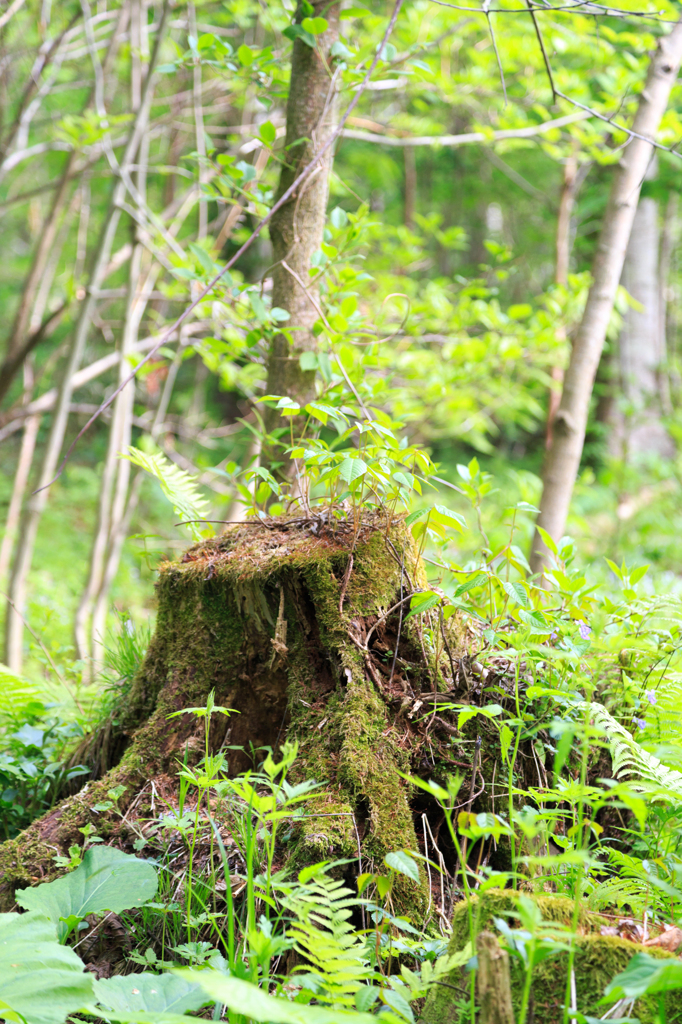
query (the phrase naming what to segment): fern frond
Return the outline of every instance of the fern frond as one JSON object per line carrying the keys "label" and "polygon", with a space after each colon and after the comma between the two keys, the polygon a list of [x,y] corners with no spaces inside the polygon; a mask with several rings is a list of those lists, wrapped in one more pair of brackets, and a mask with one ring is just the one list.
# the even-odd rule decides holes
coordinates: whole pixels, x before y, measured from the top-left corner
{"label": "fern frond", "polygon": [[42,703],[43,696],[38,687],[12,672],[8,667],[0,664],[0,724],[10,721],[22,716],[26,711],[29,705],[33,703]]}
{"label": "fern frond", "polygon": [[154,476],[159,483],[166,498],[171,502],[176,515],[190,531],[194,540],[200,540],[202,535],[198,524],[190,521],[203,518],[209,507],[208,502],[202,497],[195,480],[192,476],[169,461],[166,456],[159,452],[151,454],[146,453],[130,445],[126,452],[119,453],[119,457],[125,459]]}
{"label": "fern frond", "polygon": [[303,969],[315,985],[316,998],[320,1003],[341,1007],[355,1008],[355,992],[372,976],[372,970],[367,961],[365,943],[351,922],[353,909],[360,906],[360,902],[341,880],[335,880],[320,872],[314,879],[295,891],[286,902],[295,919],[288,932],[289,936],[294,939],[294,948],[308,961]]}
{"label": "fern frond", "polygon": [[[580,705],[589,709],[595,722],[603,728],[610,749],[614,778],[621,780],[627,778],[634,780],[634,788],[638,788],[637,783],[646,783],[666,790],[682,797],[682,773],[666,767],[658,758],[646,751],[618,721],[601,704],[594,702],[585,702]],[[638,787],[645,790],[646,785]]]}
{"label": "fern frond", "polygon": [[588,909],[599,910],[609,907],[615,907],[620,910],[627,905],[633,915],[639,916],[646,907],[651,906],[652,900],[651,888],[639,879],[614,877],[598,884],[587,900]]}

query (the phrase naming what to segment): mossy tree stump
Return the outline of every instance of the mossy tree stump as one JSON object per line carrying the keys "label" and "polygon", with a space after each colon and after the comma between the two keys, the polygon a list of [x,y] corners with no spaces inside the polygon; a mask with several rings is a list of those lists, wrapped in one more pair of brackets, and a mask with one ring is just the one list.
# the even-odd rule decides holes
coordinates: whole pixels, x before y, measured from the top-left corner
{"label": "mossy tree stump", "polygon": [[[365,521],[361,524],[289,517],[262,524],[254,522],[228,528],[221,536],[191,548],[181,560],[160,566],[157,628],[143,665],[115,716],[76,755],[92,769],[91,781],[0,849],[0,904],[11,906],[14,888],[54,875],[54,855],[83,840],[77,829],[94,822],[98,834],[124,847],[134,838],[112,810],[94,814],[92,809],[115,786],[127,787],[119,806],[140,820],[152,816],[152,781],[158,792],[173,793],[179,760],[198,761],[203,751],[203,722],[189,715],[168,719],[173,712],[203,704],[212,689],[217,702],[240,713],[213,719],[210,738],[213,749],[228,747],[231,774],[257,766],[262,746],[277,748],[286,737],[298,741],[297,775],[326,783],[311,803],[294,845],[297,861],[344,857],[378,861],[391,849],[417,849],[411,789],[400,773],[425,771],[419,759],[426,732],[413,710],[422,693],[451,688],[452,651],[456,649],[455,625],[450,621],[448,643],[432,643],[415,618],[404,624],[409,592],[428,585],[408,531],[400,522]],[[419,888],[411,882],[413,910],[420,904]]]}

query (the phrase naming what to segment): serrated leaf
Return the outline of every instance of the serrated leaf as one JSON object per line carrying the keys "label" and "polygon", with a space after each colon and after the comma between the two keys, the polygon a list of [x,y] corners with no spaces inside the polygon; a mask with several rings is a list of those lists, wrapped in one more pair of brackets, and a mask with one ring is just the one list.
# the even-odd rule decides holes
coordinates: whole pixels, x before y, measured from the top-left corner
{"label": "serrated leaf", "polygon": [[518,582],[502,581],[502,586],[505,591],[510,597],[524,608],[528,609],[530,606],[528,595],[522,584]]}

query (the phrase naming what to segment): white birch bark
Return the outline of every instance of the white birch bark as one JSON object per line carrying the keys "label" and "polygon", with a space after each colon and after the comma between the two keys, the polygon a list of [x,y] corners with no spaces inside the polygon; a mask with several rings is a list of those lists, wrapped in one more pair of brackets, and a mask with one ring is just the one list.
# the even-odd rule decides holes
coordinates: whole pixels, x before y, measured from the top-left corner
{"label": "white birch bark", "polygon": [[[652,60],[633,125],[633,131],[644,138],[632,137],[622,152],[621,160],[615,168],[610,195],[593,268],[593,280],[580,326],[575,338],[554,426],[554,439],[546,459],[538,525],[557,541],[564,533],[571,498],[581,459],[592,391],[620,278],[641,188],[654,148],[647,139],[654,139],[682,62],[682,19],[669,35],[660,39]],[[542,571],[548,560],[548,552],[537,530],[531,552],[531,566],[534,572]]]}
{"label": "white birch bark", "polygon": [[659,227],[659,205],[656,199],[649,197],[640,200],[633,224],[623,269],[622,284],[641,308],[629,307],[625,315],[618,343],[618,365],[620,381],[620,408],[614,426],[615,441],[627,461],[637,460],[640,456],[656,455],[670,458],[674,453],[674,445],[663,424],[658,379],[664,344],[661,321],[659,271],[660,234]]}
{"label": "white birch bark", "polygon": [[[10,584],[5,624],[5,662],[14,672],[20,671],[23,653],[23,621],[21,617],[25,605],[27,576],[31,565],[38,528],[49,494],[49,486],[54,478],[66,430],[74,377],[81,363],[92,318],[95,311],[96,293],[106,271],[120,216],[120,207],[124,200],[126,187],[124,180],[130,166],[134,161],[148,123],[152,96],[151,84],[153,76],[151,72],[146,81],[141,104],[132,126],[120,165],[122,174],[115,185],[102,228],[92,267],[86,295],[82,303],[69,351],[36,490],[28,500],[23,518]],[[154,66],[163,36],[169,5],[164,5],[150,68]]]}

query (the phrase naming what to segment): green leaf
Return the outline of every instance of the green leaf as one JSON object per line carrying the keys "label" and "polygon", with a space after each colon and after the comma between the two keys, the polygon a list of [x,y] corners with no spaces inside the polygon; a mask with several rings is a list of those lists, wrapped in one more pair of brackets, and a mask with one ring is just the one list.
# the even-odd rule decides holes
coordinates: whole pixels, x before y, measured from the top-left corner
{"label": "green leaf", "polygon": [[530,606],[529,598],[525,589],[521,583],[516,581],[514,582],[502,582],[502,586],[505,591],[513,600],[524,608],[528,609]]}
{"label": "green leaf", "polygon": [[251,49],[246,44],[242,44],[237,51],[237,56],[243,67],[248,67],[253,63],[254,55]]}
{"label": "green leaf", "polygon": [[200,264],[206,275],[212,275],[215,270],[214,264],[207,252],[200,246],[194,243],[190,243],[189,248]]}
{"label": "green leaf", "polygon": [[[22,1016],[30,1024],[63,1024],[67,1016],[93,1003],[93,975],[84,973],[83,963],[73,950],[58,943],[54,924],[42,912],[32,911],[26,914],[10,913],[0,914],[0,995],[4,1005]],[[6,1015],[0,1010],[0,1017]]]}
{"label": "green leaf", "polygon": [[404,851],[395,851],[387,854],[384,858],[384,863],[393,870],[419,883],[419,869],[415,860]]}
{"label": "green leaf", "polygon": [[309,47],[314,48],[315,44],[315,39],[313,35],[303,29],[301,25],[293,24],[284,29],[283,34],[284,36],[293,42],[298,38]]}
{"label": "green leaf", "polygon": [[394,990],[386,988],[382,991],[381,996],[386,1005],[387,1005],[413,1024],[414,1020],[414,1016],[411,1008],[408,1002],[402,994]]}
{"label": "green leaf", "polygon": [[197,1010],[210,1001],[205,991],[192,981],[169,974],[160,975],[146,972],[124,976],[118,976],[93,982],[95,995],[99,1005],[104,1011],[151,1011],[155,1012],[172,1011],[178,1014],[188,1010]]}
{"label": "green leaf", "polygon": [[348,217],[346,211],[337,206],[331,211],[330,220],[333,226],[338,229],[341,229],[348,224]]}
{"label": "green leaf", "polygon": [[682,988],[682,963],[678,960],[658,960],[645,953],[638,953],[633,956],[625,970],[616,976],[606,989],[604,999],[600,1002],[613,1002],[626,998],[638,998],[646,994],[656,994]]}
{"label": "green leaf", "polygon": [[157,887],[157,874],[150,863],[114,848],[97,846],[87,851],[81,865],[72,872],[53,881],[17,891],[15,895],[16,902],[25,909],[42,911],[57,926],[59,938],[62,942],[68,933],[62,918],[76,917],[82,920],[88,913],[104,911],[118,912],[141,906],[155,895]]}
{"label": "green leaf", "polygon": [[272,146],[276,139],[276,128],[270,121],[266,121],[260,126],[259,133],[259,137],[267,146]]}
{"label": "green leaf", "polygon": [[323,34],[328,29],[328,23],[324,17],[315,17],[313,18],[307,18],[303,19],[301,26],[303,30],[315,36]]}
{"label": "green leaf", "polygon": [[307,371],[317,370],[318,362],[317,354],[312,351],[303,351],[299,357],[299,364],[302,370]]}
{"label": "green leaf", "polygon": [[369,16],[371,12],[368,9],[359,7],[353,7],[340,11],[340,20],[347,20],[359,17]]}
{"label": "green leaf", "polygon": [[365,475],[368,468],[366,464],[362,459],[356,458],[347,458],[339,465],[339,471],[340,475],[348,484],[352,484],[356,480]]}
{"label": "green leaf", "polygon": [[463,528],[466,527],[466,521],[463,516],[441,505],[437,504],[433,506],[432,515],[432,522],[443,524],[456,529],[461,533]]}
{"label": "green leaf", "polygon": [[427,509],[419,509],[414,511],[407,516],[404,521],[406,526],[409,526],[419,518],[426,514]]}
{"label": "green leaf", "polygon": [[548,532],[541,527],[537,526],[538,531],[547,548],[556,556],[558,555],[558,546]]}
{"label": "green leaf", "polygon": [[459,585],[455,590],[453,596],[455,599],[459,597],[470,590],[482,585],[488,582],[488,576],[482,573],[480,573],[471,579]]}
{"label": "green leaf", "polygon": [[404,622],[406,622],[415,615],[420,614],[439,604],[443,598],[432,591],[426,591],[412,596],[409,613],[405,617]]}
{"label": "green leaf", "polygon": [[172,972],[178,976],[197,983],[214,1001],[223,1003],[233,1010],[258,1022],[273,1024],[377,1024],[377,1018],[370,1014],[296,1003],[286,998],[279,998],[268,994],[257,986],[233,977],[227,977],[215,971],[192,971],[185,968]]}

